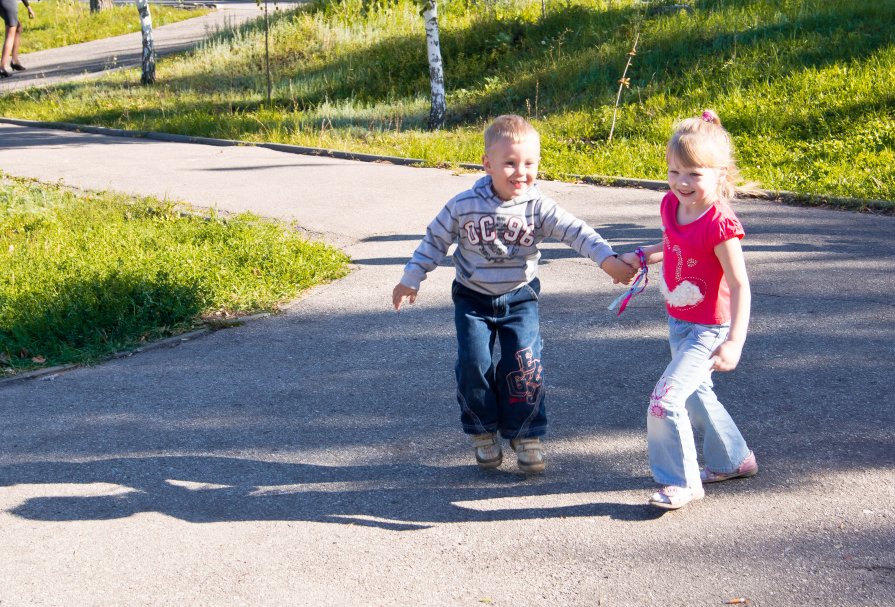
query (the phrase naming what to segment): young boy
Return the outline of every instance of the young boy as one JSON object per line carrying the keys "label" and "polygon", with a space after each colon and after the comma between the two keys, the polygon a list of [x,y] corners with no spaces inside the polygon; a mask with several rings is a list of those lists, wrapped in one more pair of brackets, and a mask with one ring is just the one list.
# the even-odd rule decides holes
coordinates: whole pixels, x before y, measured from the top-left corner
{"label": "young boy", "polygon": [[[475,459],[482,469],[498,468],[503,460],[499,436],[509,440],[521,471],[537,474],[546,468],[540,437],[546,432],[547,419],[545,409],[538,303],[540,284],[537,274],[540,255],[537,245],[547,237],[555,237],[598,264],[616,282],[629,283],[635,270],[619,260],[607,242],[586,224],[559,207],[552,199],[543,196],[535,183],[540,159],[539,135],[532,125],[518,115],[499,116],[485,131],[485,153],[482,160],[486,174],[473,187],[450,200],[433,221],[393,290],[393,305],[398,311],[405,299],[414,304],[421,281],[441,262],[452,243],[460,242],[453,256],[457,274],[452,288],[458,344],[458,359],[455,368],[463,432],[472,436]],[[492,353],[495,339],[499,340],[501,355],[497,361]]]}

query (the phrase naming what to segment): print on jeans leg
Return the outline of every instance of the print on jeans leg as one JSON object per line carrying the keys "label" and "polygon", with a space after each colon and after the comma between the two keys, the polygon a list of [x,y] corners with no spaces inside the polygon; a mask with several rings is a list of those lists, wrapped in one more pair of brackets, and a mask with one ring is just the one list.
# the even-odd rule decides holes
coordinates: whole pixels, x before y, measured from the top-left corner
{"label": "print on jeans leg", "polygon": [[534,405],[539,402],[543,379],[540,359],[534,359],[531,348],[526,348],[517,352],[515,356],[519,366],[519,370],[511,372],[507,376],[510,403],[518,403],[525,402],[530,405]]}
{"label": "print on jeans leg", "polygon": [[666,381],[662,380],[656,384],[653,392],[650,397],[649,415],[659,418],[666,418],[666,410],[662,403],[663,398],[671,391],[672,387],[668,385]]}

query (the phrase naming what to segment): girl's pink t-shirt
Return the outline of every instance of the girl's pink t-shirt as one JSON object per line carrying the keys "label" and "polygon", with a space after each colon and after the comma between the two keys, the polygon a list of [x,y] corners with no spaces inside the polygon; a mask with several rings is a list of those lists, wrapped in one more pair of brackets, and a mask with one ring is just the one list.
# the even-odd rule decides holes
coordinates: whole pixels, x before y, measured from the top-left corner
{"label": "girl's pink t-shirt", "polygon": [[693,323],[714,325],[728,323],[730,319],[730,291],[720,263],[714,252],[714,246],[732,238],[744,238],[745,231],[728,203],[718,202],[694,222],[680,226],[675,219],[680,200],[670,191],[661,201],[661,216],[663,227],[663,282],[662,289],[669,315],[675,318]]}

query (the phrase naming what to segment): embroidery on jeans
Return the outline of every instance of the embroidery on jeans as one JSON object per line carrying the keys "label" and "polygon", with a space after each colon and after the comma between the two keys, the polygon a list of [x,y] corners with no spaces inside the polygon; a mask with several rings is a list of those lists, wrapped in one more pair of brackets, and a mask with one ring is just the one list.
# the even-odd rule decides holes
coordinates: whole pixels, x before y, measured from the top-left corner
{"label": "embroidery on jeans", "polygon": [[543,382],[541,361],[533,357],[532,348],[526,348],[514,354],[519,365],[519,369],[508,374],[507,378],[510,403],[518,403],[525,402],[530,405],[534,405],[539,402]]}
{"label": "embroidery on jeans", "polygon": [[661,386],[658,382],[650,398],[649,414],[660,419],[665,418],[667,414],[665,407],[662,405],[662,401],[667,394],[671,391],[672,387],[667,384],[667,382],[661,381]]}

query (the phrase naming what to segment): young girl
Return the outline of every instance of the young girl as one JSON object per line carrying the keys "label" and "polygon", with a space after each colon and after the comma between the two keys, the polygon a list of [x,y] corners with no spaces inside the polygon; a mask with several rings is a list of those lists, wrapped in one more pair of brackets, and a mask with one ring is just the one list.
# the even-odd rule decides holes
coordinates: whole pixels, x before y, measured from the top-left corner
{"label": "young girl", "polygon": [[[661,287],[669,316],[669,336],[672,358],[650,397],[647,420],[649,461],[654,479],[664,487],[652,495],[648,503],[660,508],[677,509],[704,496],[703,484],[735,478],[756,475],[757,461],[728,413],[713,392],[712,370],[732,371],[739,362],[749,320],[751,294],[740,241],[745,232],[729,204],[736,192],[739,174],[734,162],[732,140],[715,113],[707,110],[700,117],[681,121],[666,148],[670,191],[661,202],[663,242],[625,254],[622,260],[639,268],[641,258],[647,263],[663,262]],[[704,470],[699,471],[693,426],[703,435]]]}

